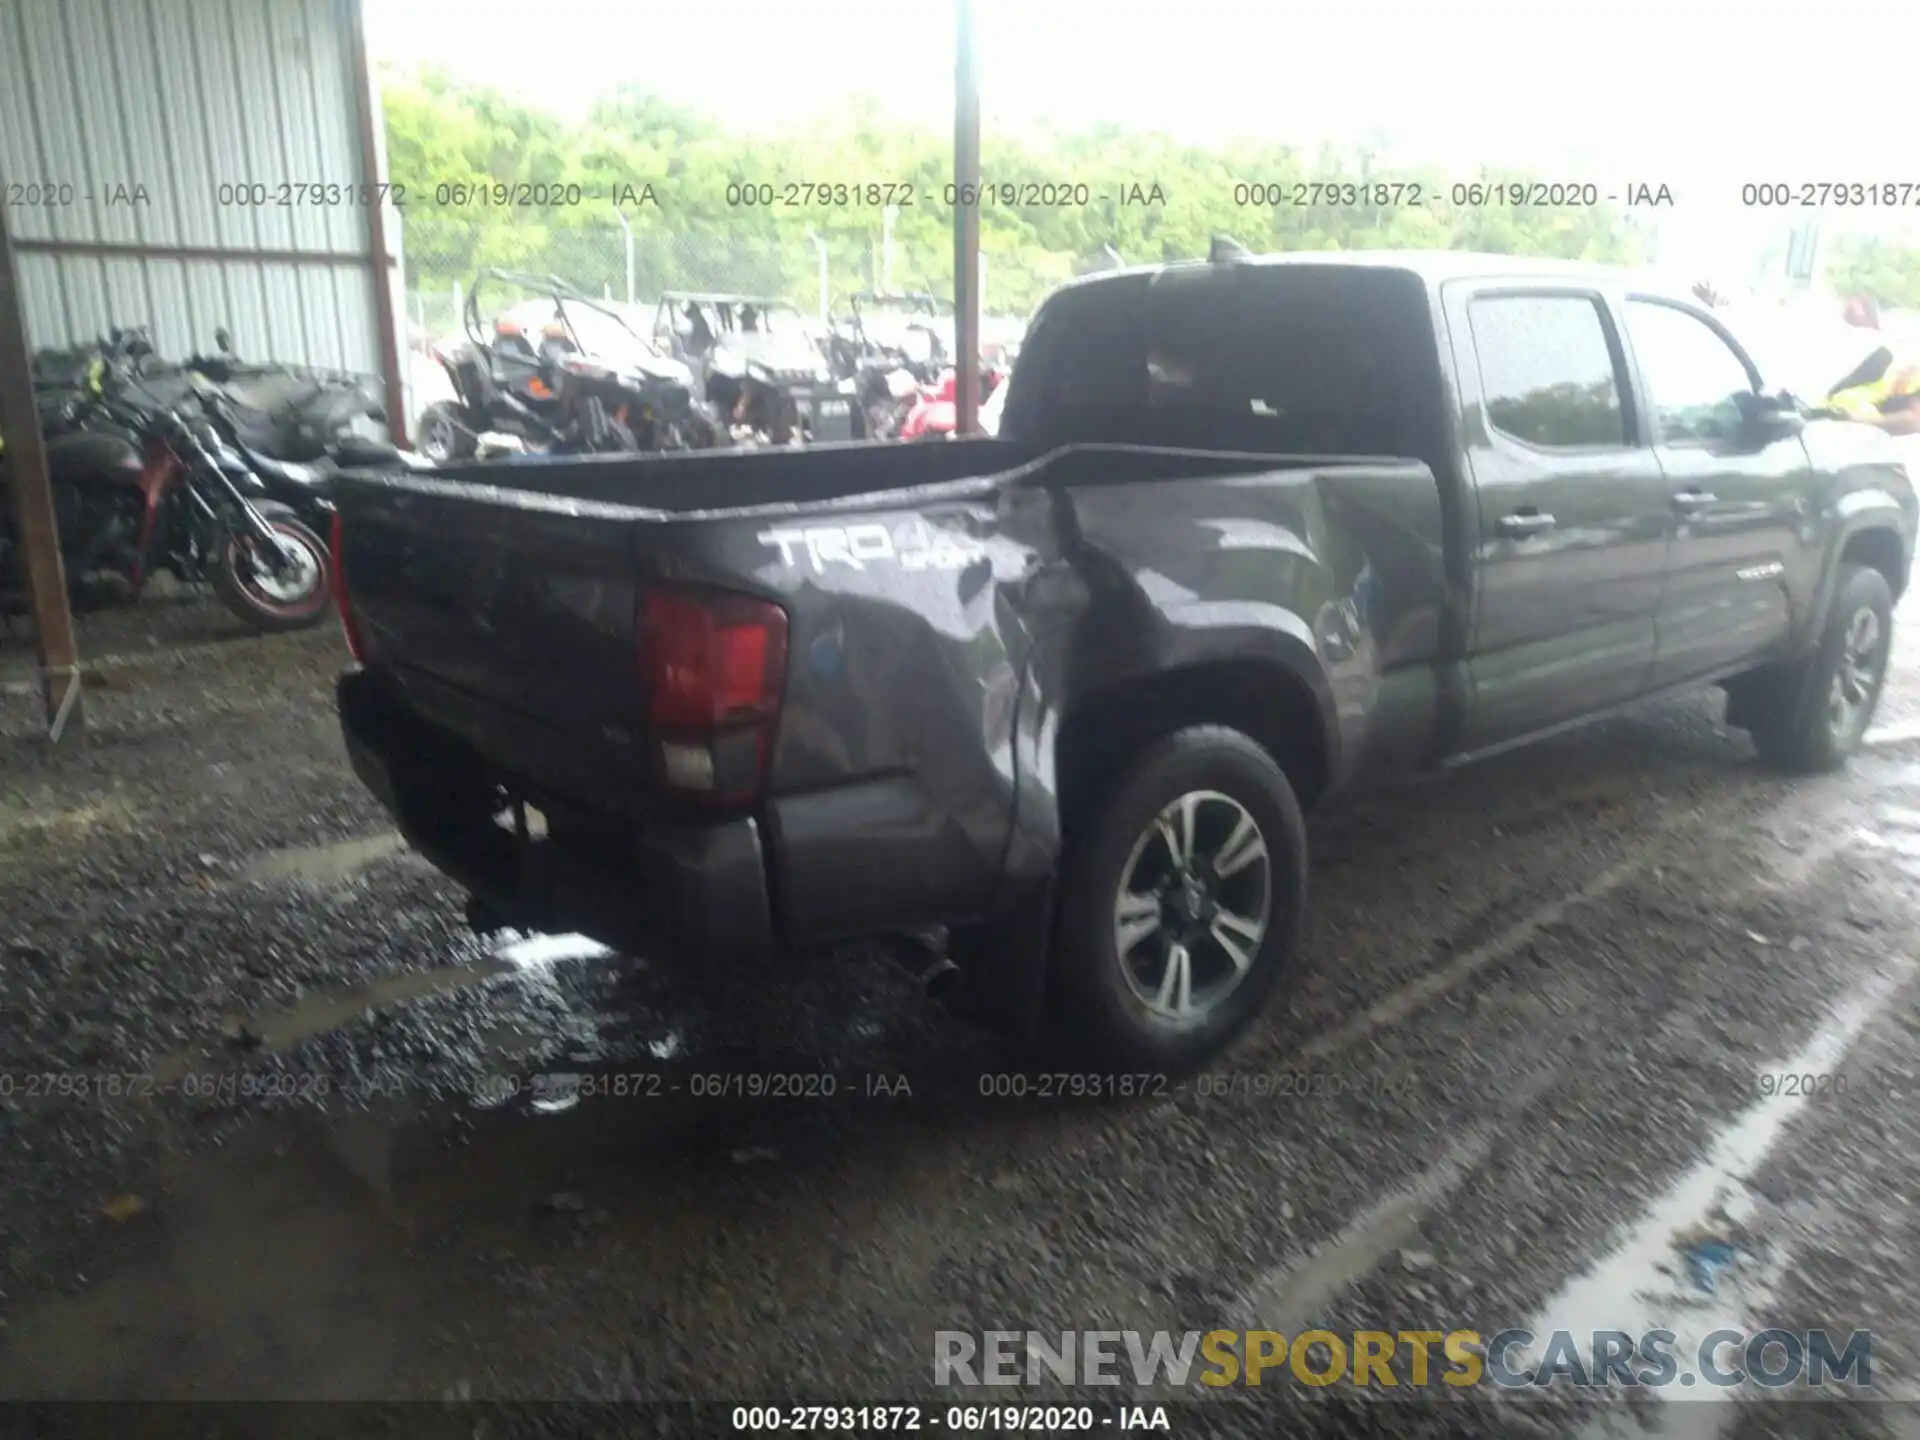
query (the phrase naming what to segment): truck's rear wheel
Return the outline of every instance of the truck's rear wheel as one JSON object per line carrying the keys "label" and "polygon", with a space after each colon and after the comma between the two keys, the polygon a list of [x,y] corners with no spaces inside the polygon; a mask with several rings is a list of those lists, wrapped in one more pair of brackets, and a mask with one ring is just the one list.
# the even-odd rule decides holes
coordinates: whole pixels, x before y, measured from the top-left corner
{"label": "truck's rear wheel", "polygon": [[1223,1048],[1264,1005],[1297,949],[1305,894],[1306,844],[1300,808],[1285,775],[1263,748],[1238,731],[1204,725],[1180,730],[1138,755],[1082,826],[1077,824],[1065,858],[1055,957],[1058,986],[1051,1019],[1057,1037],[1099,1064],[1117,1069],[1178,1074],[1198,1067]]}
{"label": "truck's rear wheel", "polygon": [[1765,760],[1799,774],[1837,770],[1858,750],[1880,698],[1891,650],[1893,597],[1885,576],[1868,566],[1844,564],[1822,639],[1806,660],[1763,686],[1753,702],[1752,738]]}

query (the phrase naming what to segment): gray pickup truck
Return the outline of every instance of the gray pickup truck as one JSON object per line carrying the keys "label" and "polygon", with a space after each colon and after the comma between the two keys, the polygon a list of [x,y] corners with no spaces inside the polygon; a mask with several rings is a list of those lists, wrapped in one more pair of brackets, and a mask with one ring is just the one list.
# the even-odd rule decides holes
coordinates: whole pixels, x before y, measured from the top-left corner
{"label": "gray pickup truck", "polygon": [[1796,770],[1832,769],[1857,747],[1877,700],[1916,537],[1915,492],[1889,438],[1774,394],[1712,312],[1603,271],[1500,257],[1380,253],[1229,258],[1107,274],[1063,287],[1035,315],[996,437],[928,447],[832,446],[794,453],[581,458],[344,479],[335,542],[343,621],[356,662],[337,690],[352,763],[422,852],[471,891],[476,926],[579,930],[617,945],[716,965],[868,935],[945,930],[954,1003],[983,1020],[1065,1042],[1099,1065],[1170,1072],[1204,1063],[1282,986],[1300,931],[1308,865],[1301,815],[1355,780],[1466,762],[1679,687],[1718,682],[1763,756]]}

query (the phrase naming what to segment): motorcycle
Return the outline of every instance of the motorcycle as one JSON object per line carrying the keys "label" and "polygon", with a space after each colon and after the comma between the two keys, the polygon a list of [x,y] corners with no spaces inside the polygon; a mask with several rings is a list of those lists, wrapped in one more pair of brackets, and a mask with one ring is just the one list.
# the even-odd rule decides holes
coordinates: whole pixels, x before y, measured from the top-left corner
{"label": "motorcycle", "polygon": [[915,371],[904,366],[864,362],[855,383],[859,417],[858,438],[876,441],[899,440],[902,427],[922,400],[926,387]]}
{"label": "motorcycle", "polygon": [[[924,387],[900,426],[897,438],[908,443],[954,439],[957,423],[957,374],[950,369],[943,372],[935,385]],[[980,384],[981,411],[983,418],[989,409],[996,409],[995,424],[997,428],[997,410],[992,397],[999,393],[1006,375],[1004,368],[989,365],[982,368]]]}
{"label": "motorcycle", "polygon": [[850,314],[837,324],[831,349],[836,373],[853,381],[857,403],[856,435],[865,440],[895,440],[928,387],[937,386],[948,356],[951,333],[951,309],[931,295],[891,295],[863,292],[850,296]]}
{"label": "motorcycle", "polygon": [[[88,608],[110,590],[126,601],[137,600],[154,572],[165,570],[186,583],[208,583],[230,611],[261,632],[309,628],[326,618],[331,600],[327,546],[290,506],[271,500],[247,456],[221,435],[218,387],[197,376],[190,400],[165,401],[148,390],[139,371],[152,352],[139,332],[116,332],[109,346],[90,363],[77,393],[54,397],[56,418],[45,444],[63,562],[78,608]],[[24,559],[9,486],[0,487],[0,608],[18,610],[24,603]]]}
{"label": "motorcycle", "polygon": [[[262,484],[266,498],[287,506],[316,534],[330,535],[332,474],[347,465],[386,464],[397,453],[378,434],[388,420],[368,377],[243,361],[234,350],[229,332],[216,330],[216,355],[189,357],[169,379],[176,400],[190,395],[207,419],[217,427],[230,452],[243,457],[247,471]],[[148,395],[164,399],[167,384],[150,370],[143,378]]]}
{"label": "motorcycle", "polygon": [[[465,304],[465,340],[434,348],[435,357],[448,373],[456,399],[428,405],[418,421],[416,444],[421,454],[440,465],[510,453],[582,453],[697,449],[722,444],[719,432],[694,405],[692,376],[685,366],[657,353],[614,311],[555,279],[493,270],[476,279]],[[546,298],[497,316],[490,326],[483,324],[480,296],[486,281],[546,291]]]}
{"label": "motorcycle", "polygon": [[797,306],[780,299],[725,294],[665,292],[655,316],[655,342],[693,370],[706,410],[737,444],[781,445],[845,441],[856,438],[854,384],[835,378],[828,355],[809,333]]}
{"label": "motorcycle", "polygon": [[181,367],[216,383],[230,399],[249,446],[284,462],[309,463],[322,459],[343,435],[382,440],[389,421],[373,376],[246,361],[235,351],[230,333],[223,328],[215,331],[216,355],[188,357]]}

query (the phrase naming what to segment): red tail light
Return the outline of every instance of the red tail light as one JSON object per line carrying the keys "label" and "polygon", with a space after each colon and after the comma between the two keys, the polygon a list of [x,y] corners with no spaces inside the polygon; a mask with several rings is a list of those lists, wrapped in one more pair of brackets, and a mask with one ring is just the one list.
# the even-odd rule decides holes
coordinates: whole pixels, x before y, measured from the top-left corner
{"label": "red tail light", "polygon": [[728,804],[756,797],[763,786],[786,668],[788,630],[785,612],[767,601],[715,591],[661,587],[644,593],[639,614],[639,662],[649,698],[649,714],[668,786]]}
{"label": "red tail light", "polygon": [[336,605],[341,621],[343,634],[351,656],[356,664],[364,663],[365,656],[363,644],[353,617],[344,573],[343,528],[342,518],[337,509],[332,516],[330,538],[330,579]]}

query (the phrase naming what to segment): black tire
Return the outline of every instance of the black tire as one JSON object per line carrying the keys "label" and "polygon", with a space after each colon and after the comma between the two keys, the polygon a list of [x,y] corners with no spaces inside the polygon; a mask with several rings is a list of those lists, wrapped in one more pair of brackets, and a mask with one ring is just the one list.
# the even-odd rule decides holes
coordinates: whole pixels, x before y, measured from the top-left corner
{"label": "black tire", "polygon": [[423,411],[416,426],[416,448],[420,454],[437,465],[454,463],[472,457],[477,450],[476,438],[466,426],[458,406],[449,402],[434,402]]}
{"label": "black tire", "polygon": [[316,570],[296,598],[278,596],[255,577],[253,563],[244,548],[242,535],[230,532],[225,536],[212,578],[213,588],[229,611],[257,630],[272,633],[302,630],[320,623],[332,612],[331,567],[327,545],[286,506],[273,502],[255,502],[255,508],[280,535],[303,548]]}
{"label": "black tire", "polygon": [[[1763,684],[1754,698],[1751,734],[1758,750],[1769,763],[1793,773],[1809,774],[1836,771],[1859,749],[1882,692],[1891,648],[1893,595],[1885,576],[1870,567],[1846,562],[1842,569],[1825,628],[1817,646],[1803,661]],[[1872,641],[1864,647],[1857,643],[1869,629]],[[1843,710],[1838,700],[1843,696],[1852,698]]]}
{"label": "black tire", "polygon": [[[1180,730],[1142,752],[1071,830],[1063,865],[1053,953],[1055,987],[1048,1017],[1053,1038],[1093,1065],[1129,1072],[1188,1073],[1221,1052],[1263,1007],[1298,951],[1306,890],[1306,838],[1300,807],[1285,774],[1265,750],[1238,730],[1200,725]],[[1154,1008],[1137,964],[1129,965],[1120,954],[1117,913],[1123,883],[1138,900],[1145,896],[1130,883],[1129,867],[1146,863],[1153,839],[1161,813],[1197,792],[1225,797],[1229,808],[1207,800],[1233,825],[1233,807],[1251,819],[1265,848],[1266,917],[1263,931],[1238,979],[1202,1012],[1181,1020]],[[1153,948],[1170,942],[1171,929],[1152,932],[1128,953],[1151,967]],[[1217,948],[1200,934],[1187,975],[1201,975],[1200,948]],[[1233,973],[1222,950],[1221,984]],[[1164,903],[1178,906],[1179,885]],[[1237,873],[1218,885],[1230,887],[1242,879]],[[1169,955],[1162,979],[1175,969]],[[1214,823],[1204,817],[1195,831]],[[1203,923],[1183,916],[1179,924]]]}

